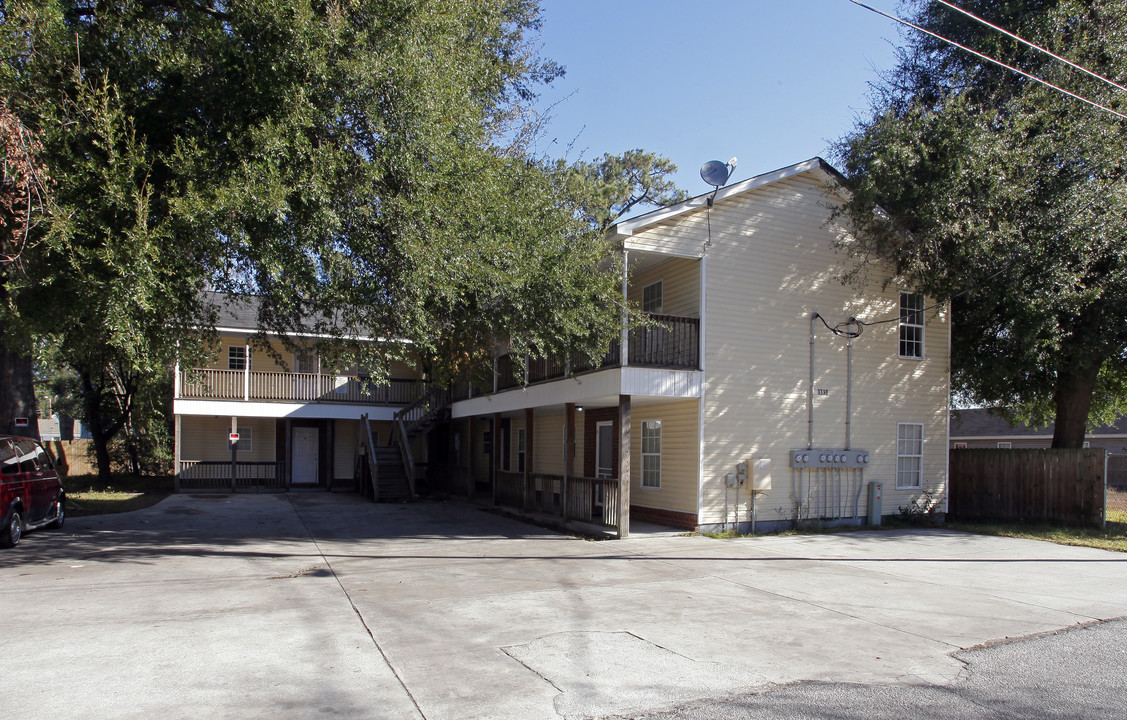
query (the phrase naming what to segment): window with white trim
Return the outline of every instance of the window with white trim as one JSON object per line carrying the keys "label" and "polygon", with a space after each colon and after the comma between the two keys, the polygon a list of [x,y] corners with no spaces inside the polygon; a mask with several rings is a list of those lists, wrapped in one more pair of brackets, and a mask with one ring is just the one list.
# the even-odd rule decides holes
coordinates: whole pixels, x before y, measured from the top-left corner
{"label": "window with white trim", "polygon": [[1012,449],[1012,443],[1008,441],[999,441],[996,445],[997,449]]}
{"label": "window with white trim", "polygon": [[1084,441],[1082,444],[1082,448],[1091,448],[1091,444],[1090,441]]}
{"label": "window with white trim", "polygon": [[648,420],[642,422],[641,448],[642,452],[642,470],[641,487],[651,489],[661,489],[661,420]]}
{"label": "window with white trim", "polygon": [[230,346],[228,354],[228,369],[233,370],[242,371],[247,369],[247,354],[245,346]]}
{"label": "window with white trim", "polygon": [[[237,442],[237,450],[241,453],[253,452],[253,427],[242,426],[238,426],[237,431],[239,438]],[[228,447],[231,445],[228,442]]]}
{"label": "window with white trim", "polygon": [[900,292],[899,347],[899,356],[903,358],[924,358],[924,296],[919,293]]}
{"label": "window with white trim", "polygon": [[663,282],[659,280],[655,283],[643,287],[643,299],[642,308],[644,312],[660,314],[663,312]]}
{"label": "window with white trim", "polygon": [[954,442],[953,445],[953,449],[967,449],[967,443],[965,442]]}
{"label": "window with white trim", "polygon": [[922,468],[923,424],[917,423],[898,423],[897,430],[897,464],[896,485],[897,489],[907,489],[920,488],[922,484]]}

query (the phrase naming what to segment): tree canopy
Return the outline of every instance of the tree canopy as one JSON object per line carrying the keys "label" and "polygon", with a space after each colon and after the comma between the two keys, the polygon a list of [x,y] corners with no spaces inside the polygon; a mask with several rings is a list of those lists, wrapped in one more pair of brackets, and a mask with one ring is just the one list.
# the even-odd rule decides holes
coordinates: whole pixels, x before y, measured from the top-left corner
{"label": "tree canopy", "polygon": [[[897,280],[953,304],[953,384],[968,400],[1003,409],[1034,423],[1056,420],[1053,447],[1081,447],[1088,420],[1106,422],[1127,405],[1127,241],[1127,121],[928,36],[909,31],[895,70],[875,89],[873,112],[836,146],[850,200],[841,211],[855,230],[843,247],[860,259],[876,257],[891,262]],[[1127,5],[1109,0],[968,0],[959,6],[1105,77],[1127,79]],[[1124,93],[946,7],[931,2],[915,4],[915,21],[931,30],[1112,108],[1127,108]]]}
{"label": "tree canopy", "polygon": [[[496,337],[510,338],[515,352],[601,354],[618,331],[621,308],[616,255],[601,236],[607,212],[592,209],[610,182],[630,206],[668,196],[667,162],[638,151],[623,166],[627,182],[532,155],[527,117],[537,85],[558,78],[563,68],[538,56],[539,5],[533,0],[123,0],[113,3],[30,0],[2,6],[0,88],[7,107],[37,137],[52,178],[51,208],[29,232],[25,271],[5,278],[6,302],[0,312],[8,344],[48,334],[80,378],[89,414],[128,378],[150,377],[179,357],[200,353],[216,314],[206,290],[259,296],[263,331],[320,334],[379,379],[393,359],[410,358],[439,380],[480,367]],[[108,419],[95,433],[115,431],[121,423]]]}

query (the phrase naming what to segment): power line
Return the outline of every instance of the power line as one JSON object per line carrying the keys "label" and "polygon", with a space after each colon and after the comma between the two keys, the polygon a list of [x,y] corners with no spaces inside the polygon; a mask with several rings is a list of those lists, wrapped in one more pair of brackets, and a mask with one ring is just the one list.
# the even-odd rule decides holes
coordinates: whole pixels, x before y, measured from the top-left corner
{"label": "power line", "polygon": [[935,0],[941,4],[1005,35],[1019,42],[1069,66],[1101,81],[1123,92],[1127,92],[1127,88],[1113,81],[1063,57],[1056,54],[1045,48],[1026,40],[1015,34],[945,0]]}
{"label": "power line", "polygon": [[977,51],[916,24],[872,7],[858,0],[848,0],[852,3],[886,18],[914,29],[967,52],[986,61],[1009,70],[1055,90],[1063,94],[1110,113],[1122,119],[1127,119],[1127,115],[1072,92],[1039,77]]}

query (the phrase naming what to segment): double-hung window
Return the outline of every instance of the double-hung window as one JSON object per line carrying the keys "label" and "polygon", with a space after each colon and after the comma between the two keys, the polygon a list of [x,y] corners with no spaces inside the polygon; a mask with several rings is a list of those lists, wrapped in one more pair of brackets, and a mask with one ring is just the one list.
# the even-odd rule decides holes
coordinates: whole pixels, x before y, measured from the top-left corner
{"label": "double-hung window", "polygon": [[920,488],[922,483],[923,429],[923,425],[918,423],[898,423],[897,430],[897,461],[896,484],[897,489],[907,489]]}
{"label": "double-hung window", "polygon": [[643,488],[660,489],[661,485],[661,420],[648,420],[642,422],[642,473],[641,484]]}
{"label": "double-hung window", "polygon": [[903,358],[924,358],[924,296],[919,293],[900,292],[899,344],[899,356]]}
{"label": "double-hung window", "polygon": [[660,281],[643,287],[643,299],[642,308],[644,312],[658,314],[663,313],[663,282]]}
{"label": "double-hung window", "polygon": [[247,350],[245,346],[230,346],[228,354],[228,370],[243,371],[247,369]]}

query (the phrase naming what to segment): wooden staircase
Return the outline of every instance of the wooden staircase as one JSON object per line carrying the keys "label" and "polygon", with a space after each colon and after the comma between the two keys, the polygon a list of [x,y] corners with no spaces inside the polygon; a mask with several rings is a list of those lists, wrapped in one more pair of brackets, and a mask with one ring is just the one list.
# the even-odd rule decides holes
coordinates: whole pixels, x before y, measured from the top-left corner
{"label": "wooden staircase", "polygon": [[361,420],[360,434],[355,466],[358,493],[376,502],[389,502],[413,500],[413,492],[404,469],[401,451],[397,446],[379,446],[374,443],[370,430],[368,414],[362,414]]}
{"label": "wooden staircase", "polygon": [[361,427],[355,466],[358,492],[376,502],[414,500],[418,470],[411,449],[411,440],[428,431],[440,422],[449,418],[449,392],[443,388],[431,387],[417,400],[395,413],[391,440],[387,446],[377,446],[372,437],[367,414],[361,415]]}

